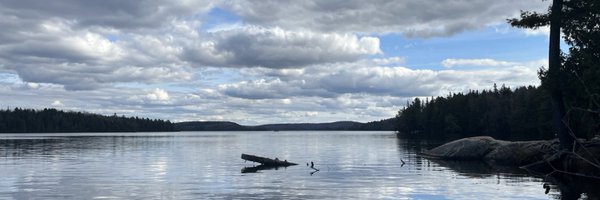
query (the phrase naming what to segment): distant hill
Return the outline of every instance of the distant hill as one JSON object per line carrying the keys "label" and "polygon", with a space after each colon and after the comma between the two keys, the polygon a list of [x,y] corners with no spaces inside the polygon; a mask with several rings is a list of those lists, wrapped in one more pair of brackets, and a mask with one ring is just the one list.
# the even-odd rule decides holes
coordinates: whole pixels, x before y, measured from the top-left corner
{"label": "distant hill", "polygon": [[388,131],[397,130],[397,118],[394,117],[394,118],[385,119],[377,121],[374,121],[366,123],[362,123],[362,124],[359,129],[360,130],[377,130]]}
{"label": "distant hill", "polygon": [[275,131],[298,130],[372,130],[391,131],[395,129],[395,118],[365,123],[350,121],[342,121],[326,123],[295,123],[273,124],[269,124],[254,126],[246,126],[235,123],[226,121],[208,121],[204,122],[200,121],[185,122],[175,123],[175,129],[182,131]]}
{"label": "distant hill", "polygon": [[251,128],[247,126],[243,126],[233,122],[223,121],[192,121],[190,122],[185,122],[175,123],[175,126],[176,130],[183,131],[245,131]]}
{"label": "distant hill", "polygon": [[81,112],[62,111],[50,108],[40,110],[15,108],[12,110],[7,109],[5,110],[0,109],[0,133],[35,133],[58,132],[145,132],[168,131],[276,131],[299,130],[371,130],[392,131],[396,129],[396,118],[382,120],[365,123],[350,121],[342,121],[326,123],[295,123],[269,124],[253,126],[247,126],[227,121],[196,121],[175,123],[158,119],[118,116],[115,114],[111,116],[106,116],[97,114]]}
{"label": "distant hill", "polygon": [[322,123],[297,123],[275,124],[270,124],[255,126],[256,128],[264,130],[351,130],[359,128],[362,124],[362,123],[350,121],[338,121],[340,122]]}

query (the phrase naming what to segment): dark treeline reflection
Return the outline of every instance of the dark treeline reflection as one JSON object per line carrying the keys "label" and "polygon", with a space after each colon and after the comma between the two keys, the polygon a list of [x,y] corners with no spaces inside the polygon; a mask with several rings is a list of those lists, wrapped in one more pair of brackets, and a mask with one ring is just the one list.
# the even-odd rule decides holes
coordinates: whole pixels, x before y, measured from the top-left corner
{"label": "dark treeline reflection", "polygon": [[62,156],[66,154],[86,154],[91,155],[99,152],[108,152],[111,154],[118,152],[133,151],[146,151],[155,148],[160,148],[171,145],[173,136],[163,135],[158,135],[139,137],[134,136],[118,135],[90,136],[79,136],[75,135],[67,136],[19,136],[0,139],[0,157],[5,158],[9,157],[16,158],[23,158],[45,156]]}
{"label": "dark treeline reflection", "polygon": [[553,138],[551,121],[552,117],[547,93],[543,90],[534,86],[522,87],[512,90],[504,85],[498,89],[495,84],[493,90],[471,91],[465,94],[461,93],[450,94],[446,97],[428,98],[424,100],[417,98],[405,108],[398,113],[397,120],[398,124],[397,129],[403,137],[421,138],[452,139],[474,136],[485,135],[500,139],[523,140],[528,139],[548,139]]}
{"label": "dark treeline reflection", "polygon": [[552,174],[554,175],[544,177],[545,183],[542,188],[545,189],[546,194],[551,190],[557,191],[560,194],[553,197],[556,199],[561,199],[565,200],[576,199],[600,199],[600,192],[598,189],[600,182],[598,179],[593,179],[582,177],[572,176],[557,174]]}
{"label": "dark treeline reflection", "polygon": [[543,174],[533,174],[523,169],[505,166],[491,165],[485,162],[480,161],[458,160],[445,160],[429,159],[419,156],[419,153],[441,144],[442,140],[427,140],[401,138],[397,140],[398,152],[408,152],[405,154],[414,156],[405,157],[403,153],[400,154],[405,161],[410,165],[414,166],[419,170],[440,170],[437,168],[442,167],[454,172],[460,176],[477,179],[496,178],[499,180],[505,180],[511,182],[521,182],[542,181],[539,185],[539,193],[546,193],[550,198],[567,200],[574,199],[600,199],[600,190],[596,189],[600,186],[600,181],[596,179],[566,175],[557,173],[547,175]]}
{"label": "dark treeline reflection", "polygon": [[440,166],[445,167],[453,171],[462,176],[473,178],[479,178],[496,177],[499,179],[511,179],[511,181],[519,182],[520,181],[527,182],[533,179],[542,179],[544,183],[539,186],[540,193],[544,192],[555,199],[573,200],[582,198],[587,199],[600,199],[600,191],[596,188],[600,185],[600,181],[596,179],[566,175],[558,173],[545,176],[532,176],[527,171],[516,168],[490,165],[484,162],[476,161],[459,161],[437,160],[431,160]]}
{"label": "dark treeline reflection", "polygon": [[55,109],[49,109],[37,110],[16,108],[12,110],[8,109],[4,110],[0,110],[0,132],[7,133],[23,133],[56,132],[134,132],[157,131],[174,131],[174,125],[169,121],[145,118],[118,116],[106,116],[95,114],[76,112],[69,112],[59,111]]}

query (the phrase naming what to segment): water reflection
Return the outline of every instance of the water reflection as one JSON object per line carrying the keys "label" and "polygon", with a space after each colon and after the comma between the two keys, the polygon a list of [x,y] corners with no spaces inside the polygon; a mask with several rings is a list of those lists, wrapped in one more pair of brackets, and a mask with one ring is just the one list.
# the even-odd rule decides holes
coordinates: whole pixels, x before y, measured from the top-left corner
{"label": "water reflection", "polygon": [[560,174],[556,174],[554,175],[546,176],[545,181],[548,185],[543,189],[557,192],[560,195],[552,195],[556,199],[563,199],[567,200],[572,199],[600,199],[600,190],[597,189],[600,188],[600,180],[582,177]]}
{"label": "water reflection", "polygon": [[[544,179],[517,172],[496,168],[479,163],[465,163],[441,162],[422,158],[417,154],[438,144],[434,142],[397,139],[392,132],[322,132],[283,131],[279,132],[211,132],[122,134],[118,133],[96,134],[0,135],[0,195],[0,199],[84,199],[105,198],[128,199],[344,199],[545,199],[561,195],[565,191],[556,183],[551,183],[548,195],[544,194]],[[251,152],[268,157],[281,157],[302,163],[313,161],[318,172],[303,164],[295,167],[269,169],[259,166],[249,166],[238,156],[244,152]],[[598,197],[588,191],[583,190],[582,196]]]}
{"label": "water reflection", "polygon": [[442,141],[398,140],[398,146],[400,150],[410,152],[409,155],[417,155],[409,160],[420,167],[417,169],[422,170],[432,169],[431,163],[455,172],[458,175],[470,178],[495,178],[499,180],[505,180],[509,183],[539,181],[543,183],[538,187],[540,192],[546,194],[551,198],[567,200],[576,199],[600,199],[600,180],[591,178],[587,178],[561,174],[542,175],[532,174],[519,168],[493,165],[480,161],[453,161],[447,160],[429,159],[418,156],[419,153],[426,150],[442,144]]}
{"label": "water reflection", "polygon": [[280,168],[288,168],[286,167],[273,166],[265,165],[259,165],[257,166],[249,167],[245,167],[241,169],[241,173],[256,173],[262,170],[278,170]]}

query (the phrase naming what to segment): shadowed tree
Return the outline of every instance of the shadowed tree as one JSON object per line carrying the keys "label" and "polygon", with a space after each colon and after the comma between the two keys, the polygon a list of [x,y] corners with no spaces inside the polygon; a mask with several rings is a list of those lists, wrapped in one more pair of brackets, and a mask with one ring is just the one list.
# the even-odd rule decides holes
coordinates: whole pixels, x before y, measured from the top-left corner
{"label": "shadowed tree", "polygon": [[560,44],[560,34],[562,15],[563,0],[553,0],[550,17],[551,22],[550,25],[549,48],[549,62],[547,83],[550,92],[553,109],[554,122],[561,149],[566,150],[571,149],[574,139],[569,133],[564,118],[566,113],[565,108],[563,95],[560,84],[564,82],[561,71]]}
{"label": "shadowed tree", "polygon": [[564,118],[566,113],[564,99],[561,84],[565,82],[561,69],[561,59],[560,40],[561,24],[563,16],[562,10],[563,8],[563,0],[553,0],[553,1],[549,14],[541,14],[533,12],[523,12],[521,15],[521,19],[512,19],[508,21],[514,26],[528,28],[537,28],[550,24],[549,49],[549,55],[548,72],[541,72],[542,86],[548,90],[550,94],[553,108],[554,125],[560,142],[560,148],[564,150],[572,148],[574,138],[568,131]]}
{"label": "shadowed tree", "polygon": [[[543,14],[532,12],[521,12],[521,19],[509,19],[511,25],[524,28],[537,28],[550,25],[549,67],[547,71],[540,70],[540,77],[542,81],[542,86],[550,92],[556,116],[561,118],[555,118],[555,125],[557,125],[558,135],[563,149],[570,149],[574,140],[574,136],[590,138],[598,134],[600,118],[600,80],[596,77],[600,76],[600,0],[554,0],[550,12]],[[569,52],[560,57],[560,32],[564,35],[564,41],[569,45]],[[574,131],[568,133],[567,128]]]}

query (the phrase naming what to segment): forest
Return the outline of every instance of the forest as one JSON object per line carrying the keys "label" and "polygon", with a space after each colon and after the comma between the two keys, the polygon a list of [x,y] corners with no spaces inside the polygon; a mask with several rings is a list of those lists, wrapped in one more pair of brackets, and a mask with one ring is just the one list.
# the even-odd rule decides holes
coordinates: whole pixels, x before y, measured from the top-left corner
{"label": "forest", "polygon": [[[537,29],[550,26],[549,53],[549,66],[541,67],[538,74],[542,84],[538,87],[521,87],[514,90],[505,87],[481,92],[473,91],[464,94],[460,93],[447,96],[422,100],[416,99],[399,112],[396,130],[402,135],[408,137],[433,138],[456,138],[477,135],[487,135],[502,139],[545,139],[554,138],[556,133],[562,144],[571,144],[574,137],[590,139],[598,136],[600,129],[600,52],[600,0],[581,0],[555,1],[547,13],[521,11],[521,17],[507,20],[510,25],[520,28]],[[560,36],[568,46],[568,52],[562,52],[560,46]]]}
{"label": "forest", "polygon": [[[557,138],[553,129],[552,107],[548,92],[541,87],[525,86],[513,89],[503,86],[499,88],[494,84],[493,89],[480,91],[471,91],[467,93],[454,93],[444,97],[434,97],[422,99],[416,98],[405,107],[399,111],[396,117],[396,130],[401,137],[429,139],[442,139],[447,140],[475,136],[491,136],[498,139],[511,140],[536,140]],[[586,107],[582,107],[576,102],[570,102],[565,119],[569,124],[568,128],[576,137],[589,139],[595,137],[600,129],[599,123],[600,117],[596,111]]]}
{"label": "forest", "polygon": [[169,121],[154,119],[119,116],[115,115],[111,116],[78,112],[67,112],[48,108],[41,110],[16,108],[10,109],[0,110],[0,133],[31,133],[66,132],[134,132],[157,131],[175,131],[174,125]]}
{"label": "forest", "polygon": [[552,117],[548,94],[543,90],[535,86],[521,87],[512,90],[504,85],[499,88],[495,84],[492,90],[472,91],[465,94],[461,93],[454,93],[444,97],[428,98],[422,99],[416,98],[400,111],[397,117],[397,130],[403,137],[439,139],[454,139],[473,136],[485,135],[500,139],[524,140],[539,139],[550,139],[555,137],[552,131]]}

